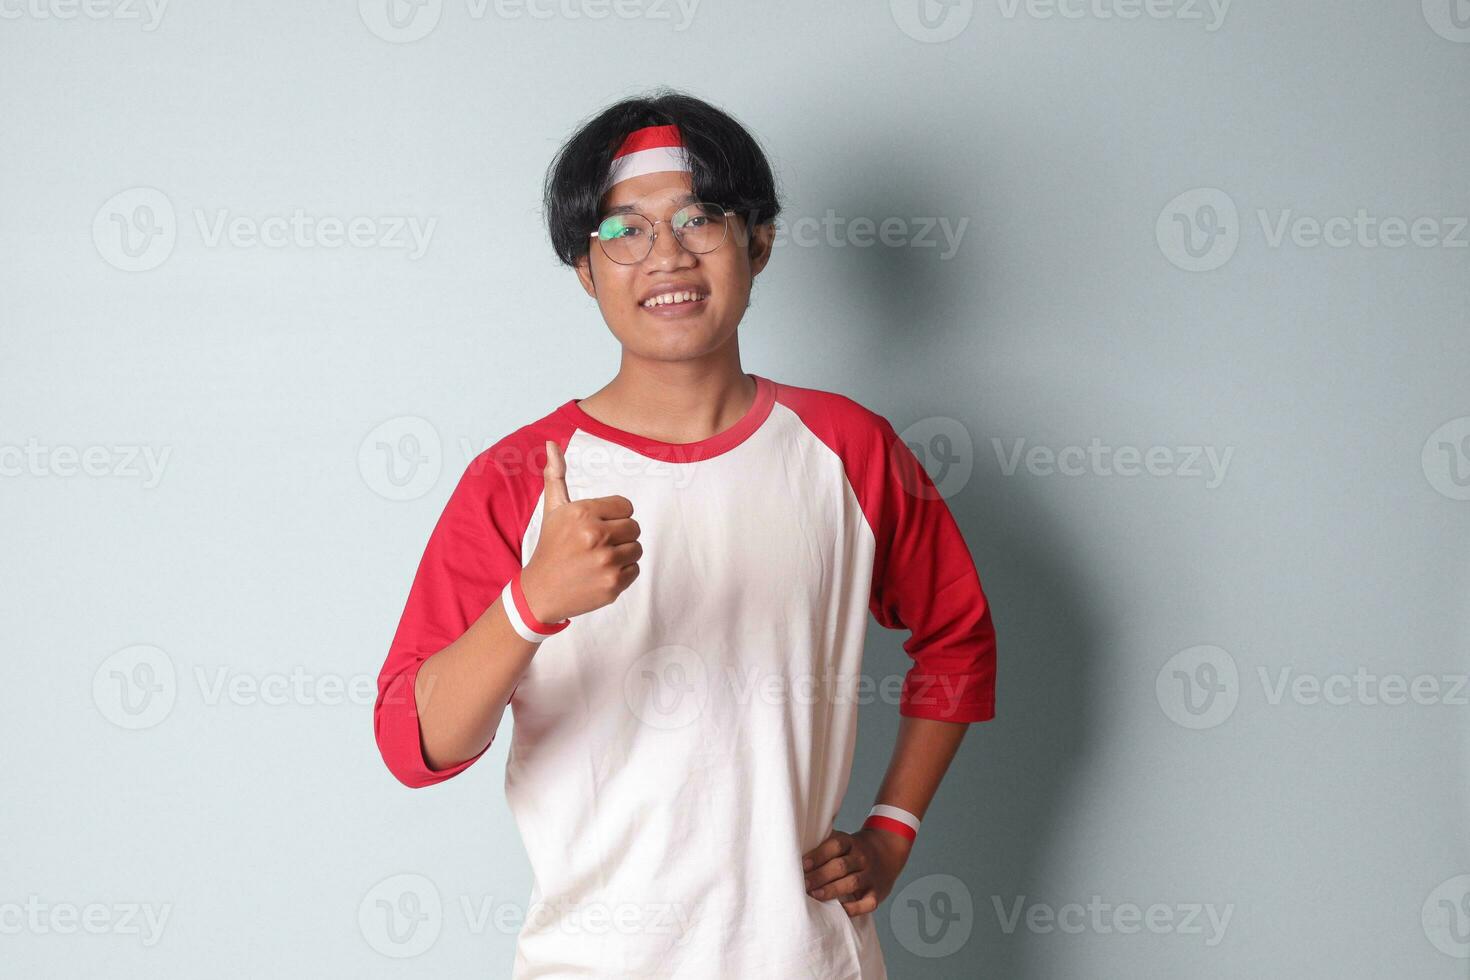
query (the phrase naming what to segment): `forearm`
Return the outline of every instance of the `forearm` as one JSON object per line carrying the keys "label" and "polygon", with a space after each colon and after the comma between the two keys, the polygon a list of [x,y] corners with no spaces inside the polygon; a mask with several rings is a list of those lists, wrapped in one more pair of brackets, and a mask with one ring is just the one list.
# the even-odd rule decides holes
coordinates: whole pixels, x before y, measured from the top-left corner
{"label": "forearm", "polygon": [[874,802],[903,808],[922,820],[969,727],[968,723],[942,721],[901,716],[897,741],[886,773]]}
{"label": "forearm", "polygon": [[416,677],[415,692],[424,757],[430,768],[441,771],[484,750],[495,734],[511,694],[540,645],[523,639],[511,626],[498,598],[458,639],[423,662]]}

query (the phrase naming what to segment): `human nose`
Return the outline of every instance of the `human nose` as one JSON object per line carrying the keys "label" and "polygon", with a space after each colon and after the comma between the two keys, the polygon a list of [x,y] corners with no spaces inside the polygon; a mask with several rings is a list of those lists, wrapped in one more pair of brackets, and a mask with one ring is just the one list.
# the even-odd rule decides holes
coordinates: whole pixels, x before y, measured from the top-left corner
{"label": "human nose", "polygon": [[[680,268],[694,264],[695,259],[694,254],[684,248],[673,231],[672,225],[665,221],[659,221],[654,224],[655,230],[649,260],[657,266]],[[661,231],[657,228],[660,223],[667,226],[666,230]]]}

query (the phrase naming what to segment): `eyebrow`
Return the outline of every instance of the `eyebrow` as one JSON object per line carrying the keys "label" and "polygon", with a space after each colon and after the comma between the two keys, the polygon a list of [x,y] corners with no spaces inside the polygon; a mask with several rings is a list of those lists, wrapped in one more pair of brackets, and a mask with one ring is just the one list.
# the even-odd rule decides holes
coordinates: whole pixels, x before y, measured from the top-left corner
{"label": "eyebrow", "polygon": [[[623,204],[609,209],[602,214],[602,219],[608,217],[619,214],[635,213],[639,210],[633,205]],[[672,203],[679,205],[698,203],[699,199],[697,195],[690,193],[676,198]]]}

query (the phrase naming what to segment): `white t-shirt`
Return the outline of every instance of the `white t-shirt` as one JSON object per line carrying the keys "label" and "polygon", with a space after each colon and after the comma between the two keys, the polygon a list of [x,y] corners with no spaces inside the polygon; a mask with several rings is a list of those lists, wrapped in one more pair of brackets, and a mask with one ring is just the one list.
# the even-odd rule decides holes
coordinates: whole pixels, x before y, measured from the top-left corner
{"label": "white t-shirt", "polygon": [[886,419],[840,394],[777,383],[754,374],[755,402],[739,423],[705,440],[680,445],[655,441],[597,422],[573,400],[500,440],[469,464],[431,535],[379,681],[375,736],[390,771],[409,787],[425,786],[456,776],[479,758],[431,771],[423,758],[412,686],[421,662],[453,641],[495,601],[511,575],[533,555],[541,527],[546,439],[563,447],[571,500],[618,494],[631,500],[643,550],[639,576],[612,604],[578,617],[542,643],[509,700],[513,723],[504,789],[535,873],[512,976],[516,980],[586,977],[691,978],[695,980],[884,980],[886,973],[871,912],[851,918],[837,899],[817,901],[806,893],[800,857],[830,835],[848,784],[860,702],[891,700],[899,666],[862,662],[868,612],[887,628],[909,630],[898,709],[902,715],[959,722],[987,721],[994,713],[995,637],[986,596],[958,527],[931,479]]}

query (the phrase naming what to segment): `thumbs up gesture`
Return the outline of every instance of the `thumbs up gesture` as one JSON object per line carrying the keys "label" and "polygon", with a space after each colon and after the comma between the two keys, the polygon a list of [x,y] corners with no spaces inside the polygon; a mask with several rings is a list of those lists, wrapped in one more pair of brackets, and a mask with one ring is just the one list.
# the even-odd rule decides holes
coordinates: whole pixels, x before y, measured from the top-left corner
{"label": "thumbs up gesture", "polygon": [[637,578],[642,548],[631,501],[619,495],[571,501],[565,479],[566,465],[560,448],[554,441],[546,441],[547,461],[544,471],[543,513],[539,539],[532,558],[522,573],[522,587],[534,617],[551,624],[610,604]]}

